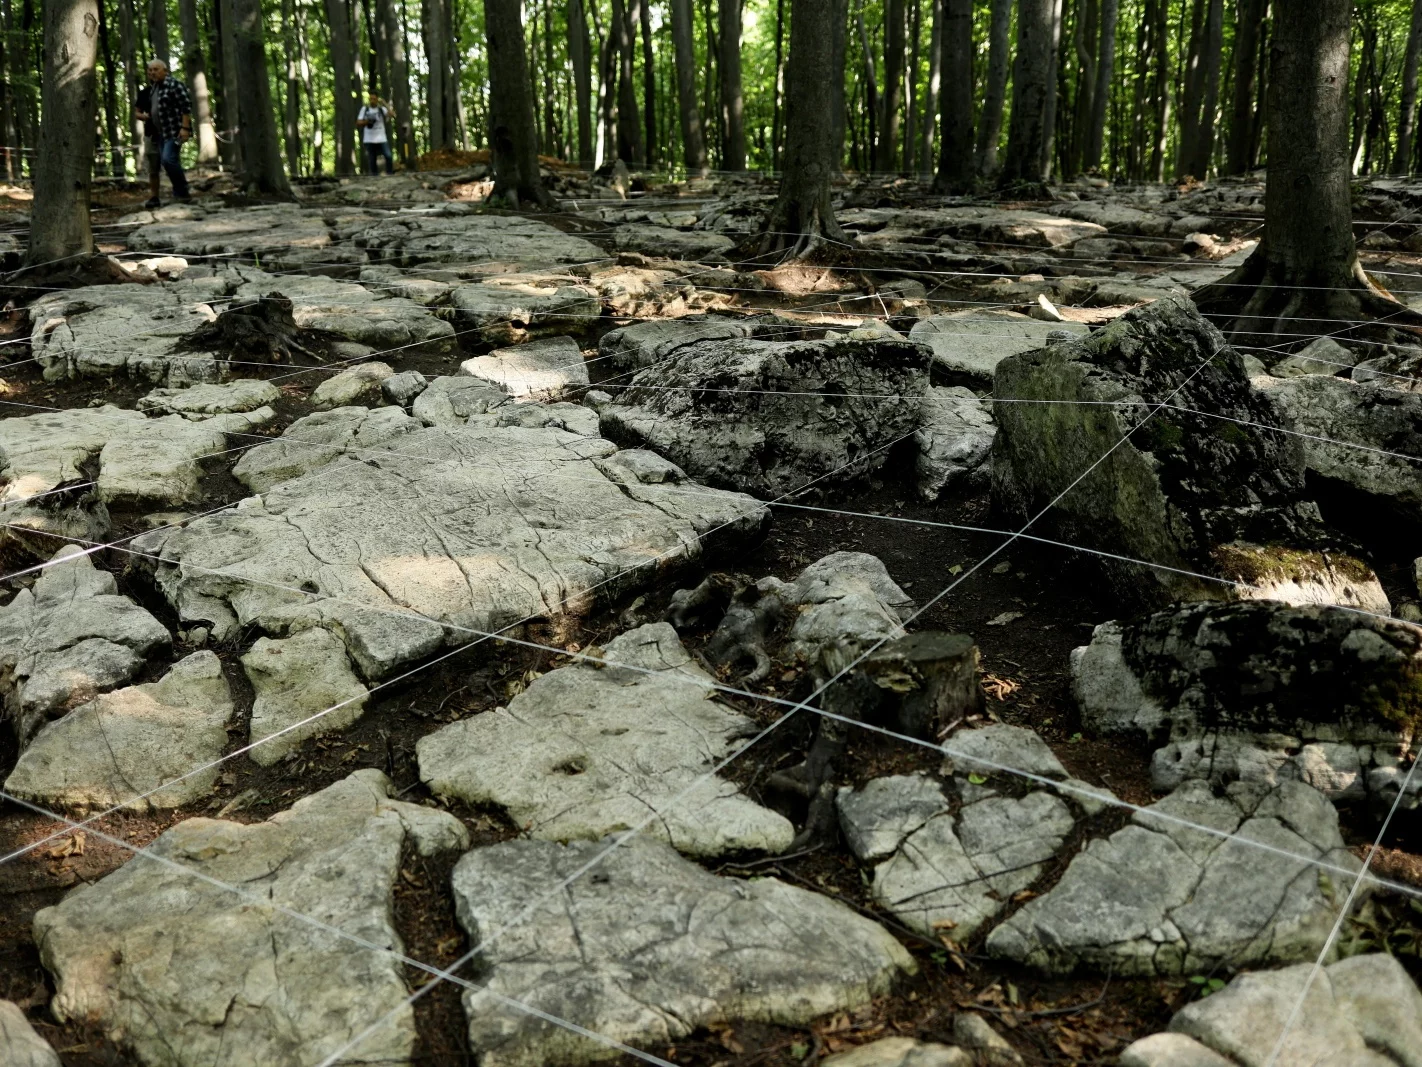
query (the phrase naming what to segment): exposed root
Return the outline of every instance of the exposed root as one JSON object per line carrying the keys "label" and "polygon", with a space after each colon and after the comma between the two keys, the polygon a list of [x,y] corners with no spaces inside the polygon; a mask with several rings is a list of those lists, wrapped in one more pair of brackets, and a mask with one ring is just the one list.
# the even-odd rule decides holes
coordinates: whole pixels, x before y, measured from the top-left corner
{"label": "exposed root", "polygon": [[324,357],[301,341],[302,333],[310,333],[314,339],[325,340],[320,331],[305,331],[294,322],[292,301],[278,291],[254,300],[232,304],[214,320],[200,327],[185,338],[181,346],[189,350],[222,352],[244,360],[262,360],[273,363],[291,363],[298,352],[318,362],[325,362]]}
{"label": "exposed root", "polygon": [[96,253],[91,255],[24,267],[0,279],[0,295],[7,307],[23,306],[44,295],[47,291],[69,289],[93,285],[118,284],[146,284],[150,280],[136,276],[124,268],[118,260],[110,256]]}

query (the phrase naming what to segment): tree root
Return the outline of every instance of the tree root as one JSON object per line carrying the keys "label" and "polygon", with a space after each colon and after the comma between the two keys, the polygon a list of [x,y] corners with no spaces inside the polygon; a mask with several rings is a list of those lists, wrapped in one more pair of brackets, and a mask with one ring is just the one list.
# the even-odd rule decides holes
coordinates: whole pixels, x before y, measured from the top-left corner
{"label": "tree root", "polygon": [[324,342],[328,338],[320,331],[304,330],[294,322],[292,301],[278,291],[256,299],[231,305],[214,320],[203,325],[183,339],[181,348],[194,351],[215,351],[246,360],[260,360],[272,363],[292,363],[298,352],[320,363],[326,362],[325,357],[302,342],[302,334],[308,334],[312,340]]}
{"label": "tree root", "polygon": [[91,255],[24,267],[0,278],[0,295],[6,307],[23,306],[44,295],[47,291],[71,289],[94,285],[117,284],[147,284],[148,280],[136,276],[124,268],[116,258],[97,253]]}

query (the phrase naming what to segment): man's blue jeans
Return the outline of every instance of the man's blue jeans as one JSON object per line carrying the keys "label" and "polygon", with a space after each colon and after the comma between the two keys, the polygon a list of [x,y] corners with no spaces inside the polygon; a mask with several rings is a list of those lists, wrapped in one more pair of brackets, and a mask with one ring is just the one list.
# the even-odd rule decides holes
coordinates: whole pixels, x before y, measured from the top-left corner
{"label": "man's blue jeans", "polygon": [[387,175],[393,172],[393,160],[390,146],[388,140],[377,142],[363,142],[363,148],[365,156],[366,172],[373,175],[379,173],[379,159],[382,155],[385,161]]}
{"label": "man's blue jeans", "polygon": [[171,138],[162,140],[159,156],[162,168],[167,174],[172,185],[174,197],[185,198],[189,196],[188,183],[181,162],[181,142]]}

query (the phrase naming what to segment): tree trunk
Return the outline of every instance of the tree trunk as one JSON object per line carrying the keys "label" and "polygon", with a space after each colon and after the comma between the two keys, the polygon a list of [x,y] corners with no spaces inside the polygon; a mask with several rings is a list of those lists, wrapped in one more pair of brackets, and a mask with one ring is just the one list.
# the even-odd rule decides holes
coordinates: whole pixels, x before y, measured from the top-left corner
{"label": "tree trunk", "polygon": [[283,123],[283,139],[286,157],[287,173],[293,176],[300,174],[301,151],[300,120],[301,100],[300,93],[298,47],[296,41],[297,29],[294,0],[282,0],[282,16],[283,46],[285,65],[285,93]]}
{"label": "tree trunk", "polygon": [[696,94],[696,81],[693,14],[690,0],[670,0],[672,30],[675,53],[680,124],[684,153],[684,162],[689,175],[705,177],[709,168],[700,110]]}
{"label": "tree trunk", "polygon": [[643,77],[643,118],[645,137],[645,158],[648,167],[656,167],[658,160],[658,140],[656,114],[656,71],[651,20],[651,0],[638,0],[638,18],[641,34]]}
{"label": "tree trunk", "polygon": [[3,173],[6,180],[13,181],[19,177],[18,158],[19,154],[16,150],[17,138],[15,130],[15,106],[14,87],[10,80],[8,55],[11,50],[11,41],[14,30],[13,9],[10,0],[0,0],[0,31],[4,32],[0,40],[0,138],[5,142],[0,148],[0,154],[3,158]]}
{"label": "tree trunk", "polygon": [[[832,128],[831,137],[833,144],[833,172],[837,176],[842,174],[846,126],[848,114],[844,74],[847,51],[848,17],[848,0],[826,0],[832,10],[826,14],[831,18],[831,48],[837,72],[829,87],[830,121]],[[787,100],[787,127],[788,123],[788,104]],[[792,3],[792,14],[795,9]]]}
{"label": "tree trunk", "polygon": [[942,127],[939,165],[934,187],[937,192],[959,194],[971,191],[975,175],[973,129],[973,0],[945,0],[943,28],[941,39],[943,76],[940,107]]}
{"label": "tree trunk", "polygon": [[1214,152],[1216,111],[1218,104],[1220,71],[1222,66],[1224,9],[1223,0],[1208,0],[1202,54],[1202,86],[1197,134],[1189,172],[1202,180],[1208,177]]}
{"label": "tree trunk", "polygon": [[33,167],[34,185],[27,264],[33,266],[94,253],[89,210],[95,139],[98,16],[96,0],[48,0],[44,5],[44,76],[42,86],[43,121]]}
{"label": "tree trunk", "polygon": [[600,42],[599,67],[599,110],[598,143],[594,161],[599,168],[616,156],[617,133],[616,124],[618,111],[617,100],[617,72],[619,57],[617,46],[617,29],[610,25],[605,33],[599,32]]}
{"label": "tree trunk", "polygon": [[227,156],[227,164],[236,172],[242,171],[242,152],[244,141],[241,128],[243,111],[241,106],[242,88],[242,71],[238,57],[237,34],[238,14],[235,0],[215,0],[214,8],[220,11],[219,35],[222,59],[221,99],[224,124],[231,133],[230,146]]}
{"label": "tree trunk", "polygon": [[218,153],[204,55],[198,17],[196,0],[179,0],[180,27],[184,44],[183,75],[190,89],[193,103],[199,165],[211,165],[217,163]]}
{"label": "tree trunk", "polygon": [[[904,0],[885,0],[884,78],[875,169],[888,174],[899,170],[897,152],[899,141],[905,54],[905,13]],[[971,61],[968,67],[968,75],[971,79]]]}
{"label": "tree trunk", "polygon": [[1062,34],[1064,0],[1053,0],[1051,12],[1051,28],[1046,103],[1043,119],[1043,135],[1041,169],[1044,182],[1050,178],[1053,167],[1053,156],[1057,126],[1057,103],[1062,94],[1061,79],[1061,54],[1063,41]]}
{"label": "tree trunk", "polygon": [[981,177],[994,177],[999,169],[998,155],[1010,60],[1010,28],[1012,12],[1012,0],[991,0],[988,69],[976,145],[977,171]]}
{"label": "tree trunk", "polygon": [[578,148],[577,158],[580,166],[587,168],[592,166],[593,152],[591,53],[584,0],[568,0],[566,15],[567,33],[567,50],[572,71],[573,93],[573,108],[577,124]]}
{"label": "tree trunk", "polygon": [[395,112],[394,130],[396,137],[398,158],[407,169],[413,169],[415,154],[411,91],[403,28],[395,0],[381,0],[377,5],[379,29],[384,45],[383,53],[389,101]]}
{"label": "tree trunk", "polygon": [[1419,57],[1422,53],[1422,0],[1413,0],[1409,33],[1406,45],[1401,93],[1401,103],[1397,134],[1397,146],[1390,170],[1398,174],[1411,173],[1418,107],[1418,79]]}
{"label": "tree trunk", "polygon": [[843,83],[844,51],[835,45],[845,39],[834,27],[845,20],[844,0],[791,0],[790,46],[786,80],[787,132],[778,200],[769,215],[760,241],[762,254],[787,249],[791,257],[802,257],[824,247],[827,242],[849,242],[835,218],[830,193],[830,183],[838,168],[841,144],[836,140],[835,124],[824,120],[825,87]]}
{"label": "tree trunk", "polygon": [[617,134],[618,156],[632,167],[640,168],[645,165],[645,150],[640,123],[635,76],[635,49],[637,12],[633,5],[640,5],[640,0],[612,0],[612,31],[615,35],[618,64],[617,93]]}
{"label": "tree trunk", "polygon": [[721,117],[722,169],[733,172],[744,171],[746,163],[746,145],[744,127],[741,69],[741,37],[742,33],[741,0],[718,0],[720,113]]}
{"label": "tree trunk", "polygon": [[[132,153],[135,177],[142,181],[145,174],[146,159],[143,122],[135,117],[137,91],[139,87],[139,70],[136,59],[137,50],[135,16],[133,0],[119,0],[118,7],[120,42],[124,72],[127,122],[126,127],[133,149]],[[19,135],[21,123],[17,114],[16,128]],[[14,85],[17,74],[12,72],[11,80]],[[17,109],[21,101],[17,95],[16,103]],[[21,48],[26,43],[21,36]]]}
{"label": "tree trunk", "polygon": [[910,53],[904,80],[905,126],[903,142],[901,174],[908,176],[913,172],[918,148],[918,106],[917,77],[920,66],[920,48],[922,17],[920,0],[914,0],[908,12]]}
{"label": "tree trunk", "polygon": [[[928,0],[932,10],[932,24],[929,47],[929,65],[927,91],[925,95],[917,169],[920,174],[928,173],[934,166],[935,135],[941,98],[942,40],[944,17],[944,0]],[[982,136],[983,125],[979,123],[979,140]]]}
{"label": "tree trunk", "polygon": [[1099,45],[1097,55],[1096,80],[1082,166],[1085,171],[1099,170],[1102,160],[1107,112],[1113,81],[1119,0],[1102,0]]}
{"label": "tree trunk", "polygon": [[241,88],[238,105],[244,190],[250,195],[288,200],[294,198],[282,167],[281,153],[272,104],[265,46],[261,0],[230,0],[235,22],[232,28],[235,46],[238,81]]}
{"label": "tree trunk", "polygon": [[1067,139],[1062,170],[1063,175],[1069,177],[1084,173],[1084,164],[1096,91],[1098,54],[1095,46],[1099,31],[1100,7],[1098,0],[1080,0],[1073,20],[1071,48],[1076,60],[1075,99],[1070,130],[1071,136]]}
{"label": "tree trunk", "polygon": [[320,112],[318,108],[310,53],[307,0],[298,0],[298,38],[300,49],[300,72],[303,94],[312,130],[312,173],[320,176],[324,170],[324,135]]}
{"label": "tree trunk", "polygon": [[148,0],[147,11],[148,29],[151,57],[163,61],[165,65],[170,65],[168,21],[166,0]]}
{"label": "tree trunk", "polygon": [[535,115],[529,80],[521,15],[521,0],[484,0],[485,22],[488,52],[490,102],[490,135],[495,181],[492,197],[515,208],[552,208],[553,200],[542,184],[537,156]]}
{"label": "tree trunk", "polygon": [[1244,265],[1195,296],[1203,311],[1232,318],[1226,335],[1242,343],[1303,345],[1310,335],[1375,316],[1387,319],[1390,325],[1417,327],[1422,318],[1377,289],[1359,265],[1352,227],[1349,165],[1348,100],[1351,0],[1274,0],[1276,16],[1272,33],[1268,95],[1269,144],[1263,238]]}
{"label": "tree trunk", "polygon": [[1170,56],[1168,37],[1168,3],[1161,0],[1156,5],[1157,16],[1150,28],[1153,36],[1151,53],[1154,59],[1153,116],[1153,128],[1151,132],[1151,151],[1148,172],[1149,181],[1164,181],[1166,140],[1169,129],[1171,116]]}
{"label": "tree trunk", "polygon": [[879,96],[875,63],[861,6],[856,18],[857,28],[860,41],[865,87],[865,114],[868,120],[864,168],[871,171],[877,156],[878,132],[877,126],[880,113]]}
{"label": "tree trunk", "polygon": [[1045,162],[1049,136],[1047,125],[1049,98],[1055,96],[1055,84],[1050,80],[1053,70],[1052,54],[1055,42],[1054,26],[1055,0],[1018,0],[1017,54],[1013,69],[1013,88],[1007,150],[998,182],[1004,186],[1016,183],[1040,186],[1045,183],[1047,175]]}
{"label": "tree trunk", "polygon": [[421,0],[421,30],[427,65],[425,88],[429,143],[432,150],[446,150],[453,147],[453,124],[448,113],[448,91],[445,83],[450,65],[445,49],[450,36],[450,29],[445,23],[445,0]]}
{"label": "tree trunk", "polygon": [[1200,107],[1203,83],[1203,48],[1205,0],[1191,0],[1191,26],[1184,70],[1183,86],[1180,98],[1179,118],[1180,130],[1175,171],[1178,180],[1191,175],[1190,167],[1195,157],[1200,117]]}
{"label": "tree trunk", "polygon": [[101,0],[96,6],[100,44],[104,62],[104,103],[105,125],[110,151],[110,175],[116,179],[123,179],[125,172],[125,158],[120,141],[120,127],[118,116],[115,66],[104,6]]}
{"label": "tree trunk", "polygon": [[338,176],[353,175],[356,171],[354,156],[355,125],[357,111],[353,81],[353,55],[351,26],[345,0],[325,0],[324,6],[333,89],[333,117],[335,137],[335,169]]}

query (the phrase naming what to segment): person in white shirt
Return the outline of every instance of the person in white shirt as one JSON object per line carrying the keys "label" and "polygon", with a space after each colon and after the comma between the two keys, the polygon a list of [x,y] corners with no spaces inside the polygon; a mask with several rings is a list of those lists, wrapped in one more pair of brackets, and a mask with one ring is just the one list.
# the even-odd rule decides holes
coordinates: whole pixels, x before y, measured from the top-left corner
{"label": "person in white shirt", "polygon": [[370,174],[379,174],[379,157],[384,156],[387,174],[393,172],[393,162],[387,130],[394,117],[393,108],[386,104],[375,91],[370,91],[367,104],[360,109],[356,124],[362,131],[362,143],[365,171]]}

